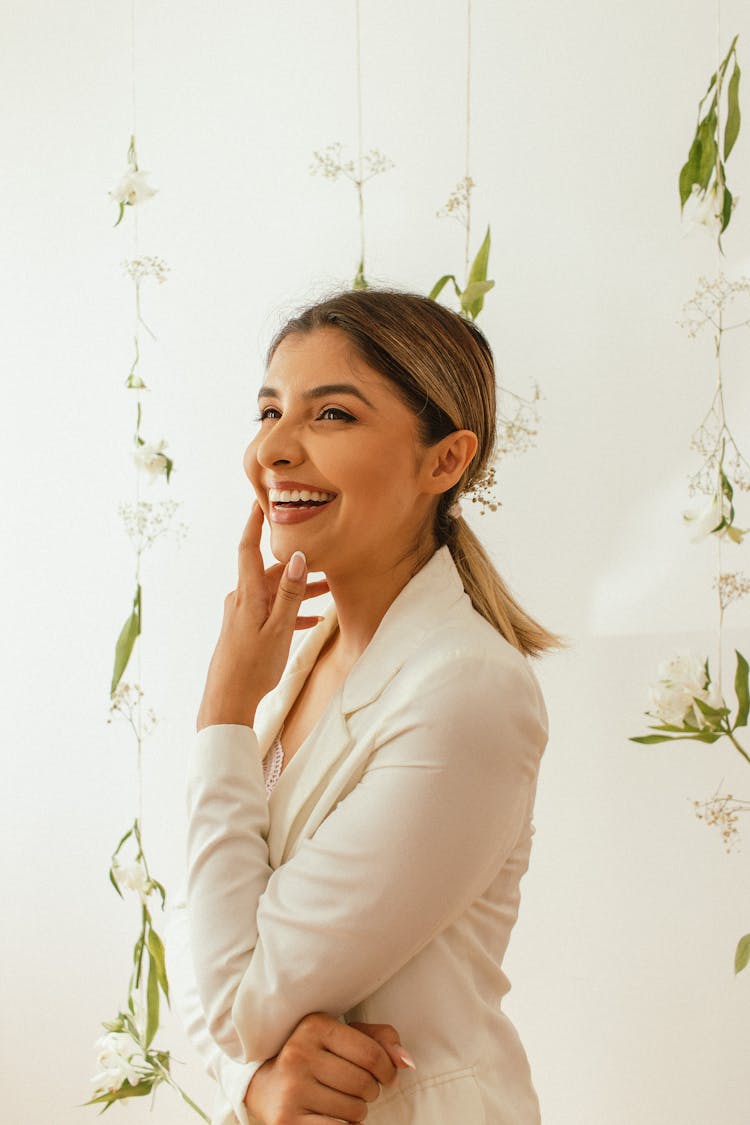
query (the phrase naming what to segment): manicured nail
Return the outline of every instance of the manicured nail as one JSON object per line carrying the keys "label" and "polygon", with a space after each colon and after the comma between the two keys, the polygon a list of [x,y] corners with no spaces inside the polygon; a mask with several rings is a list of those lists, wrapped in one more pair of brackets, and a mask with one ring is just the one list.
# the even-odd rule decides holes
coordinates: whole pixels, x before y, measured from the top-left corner
{"label": "manicured nail", "polygon": [[287,571],[288,577],[293,581],[298,581],[304,576],[306,569],[306,559],[304,553],[300,551],[295,551],[289,561]]}
{"label": "manicured nail", "polygon": [[395,1054],[400,1057],[406,1067],[416,1070],[415,1062],[407,1050],[399,1045],[393,1048]]}

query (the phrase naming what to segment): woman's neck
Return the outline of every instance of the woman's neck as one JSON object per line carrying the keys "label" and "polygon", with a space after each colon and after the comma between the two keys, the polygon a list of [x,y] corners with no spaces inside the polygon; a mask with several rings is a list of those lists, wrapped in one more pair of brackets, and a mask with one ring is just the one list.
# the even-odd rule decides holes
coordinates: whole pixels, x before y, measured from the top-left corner
{"label": "woman's neck", "polygon": [[435,545],[431,544],[428,549],[413,553],[394,562],[373,564],[356,572],[326,573],[330,591],[336,606],[338,631],[332,642],[336,655],[336,661],[347,667],[352,667],[373,637],[386,612],[397,596],[434,553]]}

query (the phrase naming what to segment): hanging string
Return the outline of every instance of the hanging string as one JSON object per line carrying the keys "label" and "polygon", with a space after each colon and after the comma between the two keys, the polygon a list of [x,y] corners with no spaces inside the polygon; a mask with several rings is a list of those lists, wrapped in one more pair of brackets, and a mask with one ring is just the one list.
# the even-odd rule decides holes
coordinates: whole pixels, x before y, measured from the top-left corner
{"label": "hanging string", "polygon": [[360,0],[356,0],[355,8],[356,16],[356,85],[357,107],[357,138],[358,152],[357,163],[358,167],[357,178],[359,209],[360,235],[360,269],[364,270],[365,243],[363,193],[362,187],[363,177],[363,120],[362,97],[361,46]]}
{"label": "hanging string", "polygon": [[[142,680],[141,651],[142,645],[142,632],[138,638],[136,646],[136,679],[137,687],[135,695],[137,754],[136,781],[137,787],[137,817],[141,832],[143,831],[143,785],[142,752],[143,731],[140,687]],[[131,0],[131,49],[132,135],[137,154],[136,132],[137,127],[136,66],[136,0]],[[138,208],[133,206],[133,255],[136,260],[139,255]],[[138,284],[136,281],[136,304],[134,334],[136,349],[139,350],[139,330]],[[140,469],[136,463],[135,470],[135,488],[136,514],[140,509]],[[136,586],[140,586],[140,544],[136,550]],[[141,390],[137,389],[137,417],[140,421],[141,399]]]}
{"label": "hanging string", "polygon": [[471,205],[471,191],[469,186],[470,168],[471,103],[471,19],[472,11],[471,0],[467,0],[467,52],[466,75],[466,123],[465,158],[466,211],[467,215],[465,241],[465,266],[464,275],[468,282],[470,247]]}
{"label": "hanging string", "polygon": [[[716,683],[718,691],[722,692],[723,634],[724,607],[720,580],[723,564],[722,535],[714,536],[716,543],[716,581],[718,604],[718,621]],[[721,156],[721,0],[717,0],[716,9],[716,102],[717,128],[717,185],[724,186],[719,177],[718,163]],[[722,431],[725,425],[721,362],[721,354],[723,311],[720,305],[718,309],[718,325],[716,341],[717,387],[717,394],[720,411],[720,422]],[[722,451],[717,468],[717,494],[719,505],[719,514],[723,513],[724,499],[721,475],[724,445],[722,436]],[[721,273],[721,254],[717,237],[716,249],[717,263],[717,275]]]}

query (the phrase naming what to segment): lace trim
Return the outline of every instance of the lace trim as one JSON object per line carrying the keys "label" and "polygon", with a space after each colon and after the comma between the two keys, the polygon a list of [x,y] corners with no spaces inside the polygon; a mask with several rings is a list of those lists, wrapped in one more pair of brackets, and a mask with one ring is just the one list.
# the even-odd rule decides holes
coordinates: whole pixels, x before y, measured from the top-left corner
{"label": "lace trim", "polygon": [[267,797],[269,797],[278,780],[283,767],[284,753],[280,738],[282,732],[280,731],[274,739],[263,761],[263,770]]}

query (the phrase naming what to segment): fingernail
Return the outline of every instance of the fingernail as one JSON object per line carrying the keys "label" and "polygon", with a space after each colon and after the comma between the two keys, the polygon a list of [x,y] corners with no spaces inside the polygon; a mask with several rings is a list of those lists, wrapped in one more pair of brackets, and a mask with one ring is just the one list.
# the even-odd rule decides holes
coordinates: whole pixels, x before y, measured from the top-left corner
{"label": "fingernail", "polygon": [[416,1070],[415,1062],[407,1050],[400,1045],[393,1048],[395,1054],[397,1054],[402,1060],[405,1066],[410,1068]]}
{"label": "fingernail", "polygon": [[298,581],[304,576],[306,569],[306,559],[304,553],[300,551],[295,551],[290,558],[287,569],[287,575],[293,581]]}

